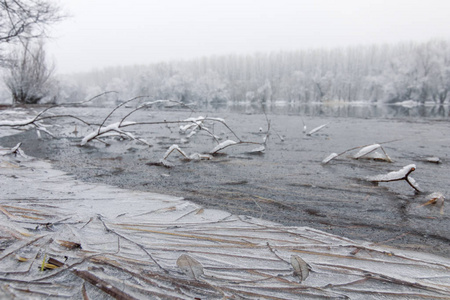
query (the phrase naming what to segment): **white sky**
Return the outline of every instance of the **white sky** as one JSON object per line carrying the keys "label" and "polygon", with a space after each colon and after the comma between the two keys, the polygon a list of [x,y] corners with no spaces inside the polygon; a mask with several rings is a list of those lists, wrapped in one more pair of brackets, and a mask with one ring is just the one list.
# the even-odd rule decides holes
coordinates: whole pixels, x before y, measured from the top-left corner
{"label": "white sky", "polygon": [[128,0],[124,1],[102,0],[59,0],[60,5],[72,16],[54,27],[51,34],[53,38],[48,44],[47,50],[50,58],[54,60],[60,73],[87,71],[108,66],[143,64],[176,59],[187,59],[202,56],[233,53],[242,54],[271,51],[304,49],[320,47],[331,47],[404,41],[422,41],[434,38],[450,39],[450,0],[444,0],[241,0]]}

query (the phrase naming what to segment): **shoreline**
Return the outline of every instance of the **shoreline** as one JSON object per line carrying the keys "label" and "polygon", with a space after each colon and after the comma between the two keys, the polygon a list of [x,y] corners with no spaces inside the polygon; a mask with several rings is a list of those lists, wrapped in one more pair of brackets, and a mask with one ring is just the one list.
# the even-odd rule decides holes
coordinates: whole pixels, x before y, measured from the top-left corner
{"label": "shoreline", "polygon": [[[243,296],[251,298],[277,297],[285,300],[302,294],[304,298],[349,296],[353,299],[362,299],[370,295],[397,295],[398,299],[407,298],[410,293],[425,297],[450,297],[450,283],[447,275],[450,268],[450,260],[444,257],[374,245],[368,242],[358,242],[310,228],[286,226],[254,218],[204,208],[178,197],[122,189],[102,184],[84,183],[61,171],[54,170],[49,163],[38,159],[1,156],[0,173],[5,188],[1,199],[0,230],[10,243],[0,254],[2,264],[0,282],[9,282],[15,285],[6,292],[20,297],[24,286],[37,298],[81,295],[82,287],[88,295],[103,298],[106,294],[101,293],[117,287],[127,297],[141,299],[151,295],[164,295],[163,298]],[[63,261],[67,257],[63,267],[40,273],[38,266],[45,257]],[[290,262],[292,256],[301,258],[310,269],[306,278],[299,278]],[[184,254],[199,263],[202,271],[187,272],[181,267],[180,258]],[[16,257],[23,249],[34,258],[25,262],[18,262]],[[43,287],[38,283],[49,275],[56,285]],[[87,277],[98,283],[96,287],[82,283]],[[389,283],[381,291],[376,288],[378,280]],[[372,279],[355,285],[354,280],[366,278],[369,274]],[[130,275],[140,277],[143,281],[136,285]],[[67,247],[68,242],[78,244],[77,248]],[[103,288],[99,282],[105,282],[111,287]],[[7,296],[5,289],[0,291],[0,295]],[[114,277],[127,278],[116,282]],[[25,275],[15,270],[26,270]],[[144,280],[153,280],[149,286]]]}

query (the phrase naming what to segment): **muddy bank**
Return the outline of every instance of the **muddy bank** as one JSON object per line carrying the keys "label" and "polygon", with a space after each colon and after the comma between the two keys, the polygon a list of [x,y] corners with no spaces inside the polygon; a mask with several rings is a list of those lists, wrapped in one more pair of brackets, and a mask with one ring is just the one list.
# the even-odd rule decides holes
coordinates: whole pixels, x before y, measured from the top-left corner
{"label": "muddy bank", "polygon": [[[179,134],[177,126],[160,125],[133,127],[133,133],[148,140],[154,146],[150,147],[127,140],[107,139],[108,145],[95,141],[83,147],[78,146],[82,137],[93,130],[67,120],[57,122],[61,127],[51,126],[57,137],[38,139],[34,130],[0,139],[1,146],[13,146],[18,142],[23,142],[23,149],[30,155],[51,160],[55,167],[65,171],[84,181],[105,183],[132,189],[157,192],[180,196],[207,207],[224,209],[234,214],[249,215],[288,225],[307,226],[354,239],[365,239],[377,243],[449,256],[450,226],[447,206],[441,215],[440,206],[421,206],[429,193],[440,192],[450,196],[448,168],[450,142],[448,136],[450,125],[449,121],[406,119],[370,119],[307,117],[303,118],[309,129],[330,122],[326,128],[311,136],[302,133],[303,123],[299,116],[275,115],[270,117],[273,129],[265,153],[258,155],[246,153],[255,146],[240,146],[227,149],[210,161],[187,162],[174,155],[168,159],[176,166],[169,169],[154,165],[172,144],[177,144],[188,154],[211,150],[216,143],[205,134],[198,134],[189,139]],[[265,135],[266,123],[264,115],[245,115],[233,113],[223,113],[217,117],[224,118],[242,139],[260,142]],[[394,140],[382,145],[394,162],[390,163],[370,160],[355,160],[350,157],[351,152],[323,166],[320,161],[332,152],[340,152],[353,147]],[[412,175],[424,192],[419,194],[403,181],[375,185],[364,180],[367,176],[387,173],[412,163],[418,167]],[[138,114],[133,120],[179,120],[190,116],[189,111],[163,112],[146,111]],[[70,113],[95,120],[107,114],[107,109],[72,108]],[[217,124],[213,128],[216,134],[225,139],[234,137],[226,129]],[[441,164],[428,163],[425,158],[433,156],[440,157]],[[274,132],[284,137],[283,142]]]}

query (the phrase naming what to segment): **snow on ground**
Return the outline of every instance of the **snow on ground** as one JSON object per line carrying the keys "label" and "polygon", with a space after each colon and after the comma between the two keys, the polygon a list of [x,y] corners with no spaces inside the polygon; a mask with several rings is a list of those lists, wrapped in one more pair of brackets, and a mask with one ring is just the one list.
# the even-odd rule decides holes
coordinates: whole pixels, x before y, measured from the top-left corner
{"label": "snow on ground", "polygon": [[[250,217],[233,215],[223,211],[205,209],[181,198],[158,194],[128,190],[105,185],[80,182],[63,172],[54,170],[48,162],[30,158],[4,154],[0,159],[0,178],[2,186],[0,196],[0,298],[19,298],[48,299],[70,298],[107,299],[111,296],[118,299],[145,299],[150,296],[156,299],[281,299],[338,298],[365,299],[385,297],[391,299],[429,298],[442,299],[450,297],[450,260],[442,257],[384,247],[365,242],[359,242],[306,227],[289,227]],[[308,265],[309,275],[295,273],[292,261],[303,261]]]}

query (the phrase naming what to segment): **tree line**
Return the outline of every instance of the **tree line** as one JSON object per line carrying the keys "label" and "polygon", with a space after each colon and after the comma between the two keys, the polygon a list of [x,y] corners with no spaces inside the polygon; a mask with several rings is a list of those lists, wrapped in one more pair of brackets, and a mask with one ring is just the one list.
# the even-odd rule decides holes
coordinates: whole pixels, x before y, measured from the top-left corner
{"label": "tree line", "polygon": [[450,46],[447,40],[432,40],[427,42],[417,43],[411,42],[392,45],[377,45],[330,49],[317,49],[294,51],[284,51],[269,53],[257,53],[249,55],[230,55],[203,57],[187,61],[176,61],[145,65],[106,68],[85,73],[68,75],[61,80],[60,97],[70,101],[91,96],[107,90],[119,91],[124,97],[136,95],[144,95],[159,99],[166,99],[202,105],[218,102],[226,103],[244,101],[266,104],[276,101],[286,101],[292,103],[304,103],[333,101],[398,102],[412,100],[421,103],[430,101],[441,106],[449,100],[450,80]]}
{"label": "tree line", "polygon": [[[14,103],[36,103],[44,101],[75,102],[100,94],[105,91],[118,91],[122,99],[136,96],[148,96],[155,100],[162,99],[203,105],[244,101],[261,104],[270,104],[276,101],[285,101],[291,103],[302,103],[340,101],[350,102],[361,101],[374,103],[413,101],[420,103],[431,102],[441,105],[449,102],[450,78],[450,48],[448,40],[434,40],[419,43],[415,42],[329,49],[316,49],[235,55],[210,56],[190,60],[121,67],[111,67],[84,73],[53,77],[53,67],[46,60],[43,39],[47,37],[48,27],[64,19],[61,9],[50,0],[0,0],[0,67],[5,69],[3,80]],[[105,99],[110,102],[118,99]]]}

